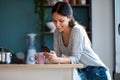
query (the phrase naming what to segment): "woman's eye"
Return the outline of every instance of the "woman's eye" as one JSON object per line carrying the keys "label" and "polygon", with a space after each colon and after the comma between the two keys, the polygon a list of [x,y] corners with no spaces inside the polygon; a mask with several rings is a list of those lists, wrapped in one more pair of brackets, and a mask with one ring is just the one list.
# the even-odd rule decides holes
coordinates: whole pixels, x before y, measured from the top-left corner
{"label": "woman's eye", "polygon": [[60,22],[64,22],[64,20],[60,20]]}
{"label": "woman's eye", "polygon": [[57,20],[53,20],[54,24],[56,21]]}

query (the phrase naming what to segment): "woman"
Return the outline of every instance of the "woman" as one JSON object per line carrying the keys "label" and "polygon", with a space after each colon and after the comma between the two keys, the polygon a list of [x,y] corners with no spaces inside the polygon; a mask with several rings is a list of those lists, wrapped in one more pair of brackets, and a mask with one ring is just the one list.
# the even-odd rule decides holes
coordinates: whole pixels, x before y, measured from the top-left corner
{"label": "woman", "polygon": [[76,69],[75,74],[74,80],[112,80],[110,79],[110,75],[108,71],[108,70],[104,64],[93,50],[92,50],[90,41],[88,37],[84,28],[76,22],[74,21],[72,8],[71,7],[69,3],[65,2],[60,2],[56,3],[52,10],[52,15],[53,21],[56,27],[56,29],[54,33],[54,52],[50,52],[56,54],[51,54],[48,52],[44,52],[44,56],[48,59],[49,63],[53,63],[53,64],[57,63],[64,64],[84,64],[85,67],[82,69]]}

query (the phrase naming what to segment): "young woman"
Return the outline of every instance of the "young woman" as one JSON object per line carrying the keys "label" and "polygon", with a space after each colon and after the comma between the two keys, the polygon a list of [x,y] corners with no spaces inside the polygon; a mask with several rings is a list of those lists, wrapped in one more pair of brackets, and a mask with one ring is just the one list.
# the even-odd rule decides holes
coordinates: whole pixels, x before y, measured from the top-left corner
{"label": "young woman", "polygon": [[96,53],[95,53],[91,47],[91,44],[89,39],[84,28],[81,25],[74,21],[72,8],[71,7],[69,3],[65,2],[59,2],[55,4],[52,10],[52,15],[53,21],[56,27],[56,29],[54,33],[54,52],[50,52],[56,54],[51,54],[48,52],[44,52],[44,56],[48,59],[49,63],[53,63],[53,64],[57,63],[64,64],[84,64],[84,68],[82,69],[76,69],[75,74],[74,80],[111,80],[110,75],[108,71],[108,69],[100,59]]}

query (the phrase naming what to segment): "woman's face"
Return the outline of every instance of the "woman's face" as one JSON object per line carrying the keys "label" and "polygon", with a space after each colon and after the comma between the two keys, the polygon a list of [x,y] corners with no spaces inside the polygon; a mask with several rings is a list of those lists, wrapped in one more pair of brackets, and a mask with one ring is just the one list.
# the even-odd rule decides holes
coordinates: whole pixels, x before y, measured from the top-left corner
{"label": "woman's face", "polygon": [[52,18],[53,16],[53,21],[56,27],[56,28],[59,32],[63,32],[69,28],[68,25],[69,27],[69,22],[71,19],[71,17],[63,16],[55,12],[54,14],[53,12]]}

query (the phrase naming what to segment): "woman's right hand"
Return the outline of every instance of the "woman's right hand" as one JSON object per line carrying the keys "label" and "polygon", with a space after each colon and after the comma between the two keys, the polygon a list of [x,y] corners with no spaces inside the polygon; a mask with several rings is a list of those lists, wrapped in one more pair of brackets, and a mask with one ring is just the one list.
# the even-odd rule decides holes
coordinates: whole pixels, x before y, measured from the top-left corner
{"label": "woman's right hand", "polygon": [[50,63],[54,64],[58,63],[58,57],[57,57],[55,52],[53,51],[49,51],[51,52],[43,52],[43,56],[44,55],[46,59],[46,63]]}

